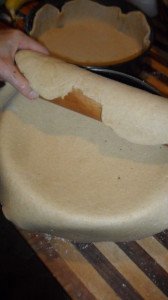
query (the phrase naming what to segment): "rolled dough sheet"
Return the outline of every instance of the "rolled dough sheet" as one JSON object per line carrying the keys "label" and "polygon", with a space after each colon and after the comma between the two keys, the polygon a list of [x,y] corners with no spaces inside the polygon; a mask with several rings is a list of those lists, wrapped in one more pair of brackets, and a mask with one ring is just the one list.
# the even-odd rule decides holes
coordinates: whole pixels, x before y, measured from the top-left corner
{"label": "rolled dough sheet", "polygon": [[2,206],[5,216],[17,226],[30,231],[38,231],[52,233],[58,236],[74,240],[87,241],[98,241],[107,240],[118,241],[138,239],[158,232],[168,227],[168,150],[166,146],[145,146],[132,144],[118,137],[112,130],[101,123],[43,100],[29,101],[15,91],[11,86],[7,85],[0,93],[1,116],[0,114],[0,171],[1,178],[0,185]]}
{"label": "rolled dough sheet", "polygon": [[168,102],[166,98],[151,94],[136,88],[131,87],[113,80],[102,77],[80,68],[72,64],[67,63],[59,59],[28,50],[21,50],[15,55],[16,62],[20,70],[28,80],[32,88],[40,94],[44,98],[50,100],[59,98],[63,98],[70,93],[77,92],[85,98],[95,102],[102,107],[101,118],[105,125],[109,126],[120,136],[134,143],[152,145],[168,143]]}

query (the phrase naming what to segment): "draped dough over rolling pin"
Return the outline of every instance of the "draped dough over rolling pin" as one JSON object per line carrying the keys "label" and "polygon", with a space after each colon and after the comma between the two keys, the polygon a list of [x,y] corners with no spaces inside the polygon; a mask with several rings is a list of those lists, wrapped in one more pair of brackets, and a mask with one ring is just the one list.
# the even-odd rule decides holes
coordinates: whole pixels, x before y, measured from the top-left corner
{"label": "draped dough over rolling pin", "polygon": [[134,143],[151,145],[168,143],[168,102],[166,98],[160,97],[109,79],[97,75],[73,65],[52,57],[41,54],[28,50],[21,50],[16,55],[16,62],[20,70],[29,81],[32,88],[38,92],[44,99],[51,100],[62,96],[62,98],[72,91],[80,91],[85,96],[102,105],[102,121],[109,126],[120,136]]}

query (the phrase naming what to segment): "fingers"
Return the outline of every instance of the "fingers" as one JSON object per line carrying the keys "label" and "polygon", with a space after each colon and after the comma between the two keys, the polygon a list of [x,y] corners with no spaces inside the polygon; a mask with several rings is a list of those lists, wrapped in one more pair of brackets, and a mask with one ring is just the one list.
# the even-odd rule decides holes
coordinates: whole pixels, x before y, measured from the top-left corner
{"label": "fingers", "polygon": [[43,53],[45,54],[49,54],[49,51],[42,45],[35,40],[28,36],[24,34],[23,35],[20,31],[20,33],[22,36],[21,40],[19,41],[18,50],[24,49],[31,50]]}
{"label": "fingers", "polygon": [[[26,97],[30,99],[34,99],[38,97],[38,93],[32,90],[27,80],[18,70],[15,65],[13,65],[9,63],[10,64],[5,64],[3,70],[4,70],[3,74],[0,74],[0,77],[4,79],[4,81],[6,81],[10,83],[12,85],[22,94]],[[2,68],[2,65],[1,66]]]}
{"label": "fingers", "polygon": [[8,82],[12,84],[18,91],[26,97],[30,99],[34,99],[38,97],[38,93],[32,90],[32,89],[29,84],[27,80],[18,70],[14,65],[11,70],[9,68],[9,73]]}
{"label": "fingers", "polygon": [[23,49],[27,49],[43,53],[44,54],[49,54],[48,50],[43,46],[39,43],[22,32],[18,30],[16,30],[10,29],[12,30],[0,31],[0,45],[1,43],[0,52],[0,79],[1,79],[8,82],[13,85],[16,89],[26,97],[30,99],[38,98],[38,94],[34,91],[33,91],[28,82],[26,78],[21,74],[17,68],[14,63],[15,53],[19,50]]}

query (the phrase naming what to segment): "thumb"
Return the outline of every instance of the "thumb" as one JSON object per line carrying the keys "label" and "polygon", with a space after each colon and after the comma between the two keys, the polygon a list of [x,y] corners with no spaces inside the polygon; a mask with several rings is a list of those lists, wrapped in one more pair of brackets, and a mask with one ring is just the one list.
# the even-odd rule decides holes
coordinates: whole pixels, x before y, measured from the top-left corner
{"label": "thumb", "polygon": [[5,77],[4,79],[10,83],[12,85],[22,94],[26,97],[30,99],[34,99],[38,97],[38,93],[33,90],[30,86],[28,81],[19,71],[15,65],[10,64],[6,70],[4,76]]}

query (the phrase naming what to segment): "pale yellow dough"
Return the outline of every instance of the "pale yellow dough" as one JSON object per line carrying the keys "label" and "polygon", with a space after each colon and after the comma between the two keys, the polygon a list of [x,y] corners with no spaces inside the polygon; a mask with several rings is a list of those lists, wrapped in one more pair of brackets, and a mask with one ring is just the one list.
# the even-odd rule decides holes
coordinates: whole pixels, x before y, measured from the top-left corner
{"label": "pale yellow dough", "polygon": [[18,227],[32,231],[39,231],[52,233],[58,236],[74,240],[89,241],[111,240],[116,241],[137,239],[154,234],[168,227],[168,149],[164,146],[145,146],[132,144],[120,138],[108,127],[97,121],[39,99],[35,101],[29,101],[15,91],[11,86],[8,85],[0,91],[0,104],[1,108],[0,123],[0,186],[1,194],[0,198],[5,216]]}
{"label": "pale yellow dough", "polygon": [[50,100],[56,98],[65,96],[73,90],[78,90],[86,96],[102,105],[102,121],[109,126],[120,136],[133,143],[151,145],[168,143],[168,101],[166,98],[154,95],[117,82],[97,75],[71,64],[69,64],[53,57],[44,55],[27,50],[22,50],[16,54],[16,62],[20,70],[29,81],[31,86],[35,90],[44,98]]}

